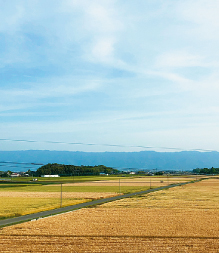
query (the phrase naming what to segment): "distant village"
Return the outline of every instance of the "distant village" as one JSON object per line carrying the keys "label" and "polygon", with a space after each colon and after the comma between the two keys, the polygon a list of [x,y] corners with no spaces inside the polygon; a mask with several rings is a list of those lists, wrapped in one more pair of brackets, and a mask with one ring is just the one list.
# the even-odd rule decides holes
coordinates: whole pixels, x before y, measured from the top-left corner
{"label": "distant village", "polygon": [[[123,176],[130,175],[149,176],[153,176],[172,175],[182,175],[182,174],[186,175],[190,174],[194,174],[192,171],[176,171],[172,170],[166,171],[157,171],[157,169],[151,171],[139,170],[128,170],[130,169],[124,170],[124,169],[115,174]],[[24,172],[18,172],[4,171],[0,171],[0,178],[7,178],[26,177],[35,177],[35,171],[29,171],[31,170]],[[47,174],[43,174],[39,176],[42,177],[53,177],[68,176],[68,175],[63,175],[57,174],[49,173]],[[99,175],[102,176],[107,176],[116,173],[108,173],[100,172]],[[195,173],[195,174],[199,174],[200,173]],[[69,175],[69,176],[71,176],[73,175]]]}

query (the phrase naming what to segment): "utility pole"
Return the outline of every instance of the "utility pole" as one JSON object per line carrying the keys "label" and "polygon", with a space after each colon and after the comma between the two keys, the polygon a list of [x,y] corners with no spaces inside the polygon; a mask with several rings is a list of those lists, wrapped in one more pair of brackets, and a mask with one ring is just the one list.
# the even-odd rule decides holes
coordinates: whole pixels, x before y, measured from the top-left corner
{"label": "utility pole", "polygon": [[73,181],[74,183],[74,178],[75,174],[74,167],[73,169]]}
{"label": "utility pole", "polygon": [[120,178],[119,180],[119,194],[121,194],[121,190],[120,183]]}
{"label": "utility pole", "polygon": [[61,190],[60,203],[60,207],[62,207],[62,182],[61,184]]}
{"label": "utility pole", "polygon": [[150,179],[150,190],[151,188],[151,177]]}

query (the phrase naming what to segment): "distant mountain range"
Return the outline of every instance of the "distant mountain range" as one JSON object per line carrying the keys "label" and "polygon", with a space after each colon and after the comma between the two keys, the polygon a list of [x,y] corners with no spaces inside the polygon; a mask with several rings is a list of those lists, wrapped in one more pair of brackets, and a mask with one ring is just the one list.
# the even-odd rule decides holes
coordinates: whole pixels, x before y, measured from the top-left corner
{"label": "distant mountain range", "polygon": [[[35,150],[29,150],[25,151],[0,151],[0,170],[22,171],[26,171],[29,169],[34,170],[41,166],[26,164],[14,164],[17,163],[40,163],[44,164],[51,163],[69,164],[76,165],[103,165],[123,170],[137,170],[142,169],[147,170],[151,170],[155,169],[160,170],[182,170],[180,171],[191,170],[196,168],[213,167],[219,167],[219,152],[201,152],[193,151],[171,152],[158,152],[152,151],[130,152],[83,152],[61,151]],[[6,162],[13,162],[11,163],[4,163]]]}

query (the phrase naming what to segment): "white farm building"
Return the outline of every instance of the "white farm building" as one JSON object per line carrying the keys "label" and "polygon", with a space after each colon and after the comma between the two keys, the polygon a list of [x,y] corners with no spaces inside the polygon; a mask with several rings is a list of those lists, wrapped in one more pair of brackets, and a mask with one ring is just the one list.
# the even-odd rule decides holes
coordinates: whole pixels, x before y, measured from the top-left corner
{"label": "white farm building", "polygon": [[41,175],[41,177],[61,177],[58,175]]}

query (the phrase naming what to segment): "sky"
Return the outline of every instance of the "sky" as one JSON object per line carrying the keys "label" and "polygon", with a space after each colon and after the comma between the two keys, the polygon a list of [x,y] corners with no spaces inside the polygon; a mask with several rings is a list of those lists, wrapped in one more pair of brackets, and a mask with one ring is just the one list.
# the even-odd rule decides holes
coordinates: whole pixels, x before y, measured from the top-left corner
{"label": "sky", "polygon": [[[202,149],[219,151],[219,99],[219,53],[218,49],[219,37],[219,1],[215,0],[139,0],[135,1],[129,0],[12,0],[8,1],[0,0],[0,139],[19,140],[33,140],[37,142],[0,141],[0,150],[20,150],[33,149],[87,151],[137,151],[146,150],[167,151],[169,147],[184,150]],[[65,143],[92,143],[97,145],[71,145]],[[63,144],[48,143],[47,141],[63,142]],[[136,146],[152,147],[149,149]]]}

